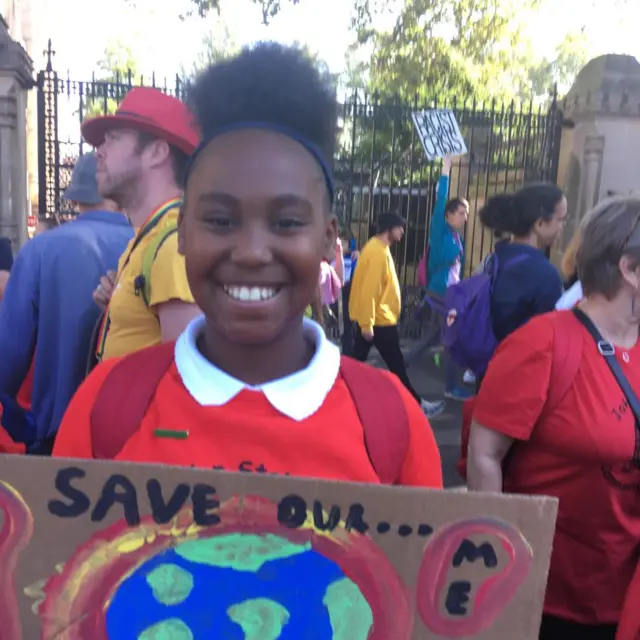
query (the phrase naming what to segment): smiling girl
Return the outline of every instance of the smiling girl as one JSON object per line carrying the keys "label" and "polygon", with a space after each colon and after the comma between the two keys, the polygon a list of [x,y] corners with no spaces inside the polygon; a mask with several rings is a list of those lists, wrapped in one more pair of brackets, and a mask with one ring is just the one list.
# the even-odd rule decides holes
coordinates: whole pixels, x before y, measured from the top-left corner
{"label": "smiling girl", "polygon": [[98,366],[76,394],[63,421],[54,452],[56,456],[101,458],[359,481],[442,487],[441,462],[432,431],[418,404],[392,374],[343,358],[318,325],[303,315],[317,291],[320,263],[336,242],[336,219],[332,212],[333,186],[330,165],[335,143],[337,112],[334,88],[300,50],[264,43],[208,69],[198,79],[192,93],[192,104],[203,138],[187,169],[184,204],[179,223],[179,247],[185,258],[189,285],[203,316],[192,322],[174,345],[161,345]]}

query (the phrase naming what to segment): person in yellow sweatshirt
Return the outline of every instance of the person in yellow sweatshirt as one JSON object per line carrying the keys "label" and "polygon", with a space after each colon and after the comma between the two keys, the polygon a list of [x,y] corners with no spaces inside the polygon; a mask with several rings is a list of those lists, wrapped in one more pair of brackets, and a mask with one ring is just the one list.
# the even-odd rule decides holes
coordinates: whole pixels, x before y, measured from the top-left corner
{"label": "person in yellow sweatshirt", "polygon": [[427,417],[432,418],[443,412],[445,402],[430,402],[421,398],[414,389],[409,379],[401,349],[397,324],[401,313],[401,302],[400,287],[390,248],[392,244],[401,240],[404,234],[405,221],[397,212],[389,211],[380,215],[378,219],[378,234],[369,240],[362,250],[357,266],[353,273],[349,303],[350,316],[354,324],[354,358],[366,362],[372,344],[376,347],[390,371],[399,378],[421,406]]}

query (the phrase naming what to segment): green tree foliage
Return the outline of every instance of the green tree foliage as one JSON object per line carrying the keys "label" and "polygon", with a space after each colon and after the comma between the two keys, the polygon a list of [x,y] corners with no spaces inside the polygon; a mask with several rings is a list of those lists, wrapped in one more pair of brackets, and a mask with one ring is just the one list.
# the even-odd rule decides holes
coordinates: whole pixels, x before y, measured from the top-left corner
{"label": "green tree foliage", "polygon": [[[216,24],[213,30],[207,34],[203,40],[202,47],[191,68],[183,71],[182,75],[185,83],[189,83],[204,69],[208,66],[238,53],[241,47],[238,41],[232,33],[223,19],[220,23]],[[335,84],[340,76],[331,73],[326,63],[320,58],[318,53],[311,50],[307,44],[294,41],[292,45],[301,49],[305,54],[319,69],[322,73],[330,75]]]}
{"label": "green tree foliage", "polygon": [[[212,11],[220,11],[220,0],[189,0],[190,8],[183,13],[178,13],[181,20],[194,15],[204,18]],[[298,4],[300,0],[252,0],[253,3],[259,6],[262,12],[263,22],[266,24],[279,13],[285,4]],[[136,6],[136,0],[128,0],[131,6]]]}
{"label": "green tree foliage", "polygon": [[567,34],[565,38],[556,48],[553,57],[544,59],[530,68],[528,72],[529,87],[532,97],[545,94],[551,86],[557,85],[561,93],[568,91],[580,70],[584,67],[589,58],[588,51],[588,43],[584,30],[579,32]]}
{"label": "green tree foliage", "polygon": [[91,83],[85,83],[85,98],[80,112],[81,119],[89,118],[114,113],[117,109],[118,105],[130,87],[141,83],[137,71],[137,64],[130,47],[123,44],[120,40],[116,39],[109,43],[105,51],[104,57],[98,64],[98,72]]}
{"label": "green tree foliage", "polygon": [[[567,90],[588,58],[588,43],[585,29],[568,33],[552,55],[541,59],[525,28],[529,19],[540,5],[540,0],[354,0],[353,25],[358,35],[356,46],[370,53],[369,90],[383,96],[398,96],[402,102],[426,103],[435,97],[440,100],[473,97],[480,101],[492,98],[501,101],[547,98],[553,85]],[[396,16],[389,29],[376,28],[376,24],[385,13]],[[604,0],[591,0],[594,5]]]}
{"label": "green tree foliage", "polygon": [[357,90],[364,94],[368,87],[368,76],[369,66],[364,60],[357,58],[357,46],[352,46],[347,52],[345,59],[345,67],[339,78],[339,82],[340,86],[350,92]]}
{"label": "green tree foliage", "polygon": [[[263,21],[266,25],[271,18],[275,17],[282,8],[283,4],[287,2],[291,4],[298,4],[299,0],[253,0],[254,4],[260,6],[263,17]],[[190,0],[195,6],[195,11],[200,17],[204,17],[207,13],[213,9],[218,9],[218,0]]]}
{"label": "green tree foliage", "polygon": [[199,72],[208,66],[214,63],[232,56],[239,51],[240,46],[228,27],[223,18],[215,24],[212,30],[203,38],[202,47],[199,52],[190,69],[183,69],[182,75],[186,82],[191,82]]}
{"label": "green tree foliage", "polygon": [[373,1],[377,11],[383,10],[382,0],[356,0],[355,22],[360,44],[371,47],[370,89],[384,95],[396,95],[404,102],[424,102],[437,96],[441,99],[474,95],[477,99],[506,96],[511,93],[514,81],[524,74],[523,63],[529,52],[523,45],[522,28],[528,12],[534,8],[536,0],[406,0],[392,28],[387,31],[377,31],[371,27]]}
{"label": "green tree foliage", "polygon": [[[453,106],[469,151],[466,173],[473,188],[488,191],[511,188],[521,179],[541,179],[546,175],[548,155],[554,128],[547,116],[548,94],[554,83],[570,84],[586,57],[586,44],[581,33],[568,36],[549,59],[536,58],[535,48],[527,35],[529,21],[539,6],[539,0],[354,0],[353,26],[358,36],[354,51],[370,61],[366,73],[348,66],[343,83],[352,90],[346,106],[337,171],[349,196],[346,208],[352,217],[381,209],[381,205],[366,197],[353,196],[351,184],[371,190],[425,186],[430,190],[438,174],[438,163],[427,163],[411,119],[414,109]],[[361,80],[366,77],[364,92]]]}

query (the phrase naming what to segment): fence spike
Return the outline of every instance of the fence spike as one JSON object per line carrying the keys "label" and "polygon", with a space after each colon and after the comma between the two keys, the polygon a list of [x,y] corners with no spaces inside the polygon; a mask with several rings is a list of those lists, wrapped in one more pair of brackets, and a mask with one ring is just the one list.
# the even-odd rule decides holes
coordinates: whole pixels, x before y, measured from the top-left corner
{"label": "fence spike", "polygon": [[52,47],[52,41],[49,37],[47,45],[47,49],[42,52],[46,57],[46,71],[50,73],[53,69],[53,58],[56,54],[56,51]]}

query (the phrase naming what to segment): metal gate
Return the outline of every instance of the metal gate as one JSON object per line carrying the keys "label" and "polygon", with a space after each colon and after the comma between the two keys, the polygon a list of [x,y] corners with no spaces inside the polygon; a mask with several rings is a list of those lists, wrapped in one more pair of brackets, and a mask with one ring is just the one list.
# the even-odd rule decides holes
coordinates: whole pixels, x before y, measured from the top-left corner
{"label": "metal gate", "polygon": [[440,161],[428,162],[410,116],[416,110],[430,108],[450,108],[454,112],[469,152],[454,160],[450,180],[450,197],[463,197],[469,201],[470,213],[465,232],[465,271],[469,273],[492,249],[493,235],[482,228],[477,213],[488,198],[494,194],[515,191],[526,183],[541,181],[556,182],[563,118],[555,92],[546,104],[534,107],[533,103],[500,105],[495,101],[479,105],[475,100],[442,102],[435,99],[425,104],[404,105],[394,101],[382,101],[354,94],[344,103],[341,121],[342,137],[334,168],[338,184],[338,213],[361,244],[373,232],[377,216],[388,208],[397,211],[407,220],[407,231],[402,243],[395,247],[395,258],[401,282],[405,285],[415,284],[415,268],[425,248],[434,204],[436,187],[440,174]]}
{"label": "metal gate", "polygon": [[166,78],[157,82],[154,74],[151,78],[136,77],[130,72],[126,74],[117,74],[111,80],[101,80],[93,77],[89,80],[73,80],[69,72],[61,76],[53,67],[54,50],[49,40],[47,54],[47,65],[37,76],[38,163],[39,217],[50,217],[57,214],[63,218],[75,215],[73,205],[64,198],[64,193],[70,182],[72,171],[79,156],[86,152],[91,151],[92,147],[83,141],[79,130],[84,118],[113,113],[128,91],[135,86],[152,86],[184,100],[187,86],[183,78],[177,75],[170,84]]}
{"label": "metal gate", "polygon": [[[562,112],[554,92],[546,105],[478,103],[473,99],[444,102],[435,99],[423,104],[403,105],[396,100],[385,101],[355,92],[343,100],[339,124],[339,142],[334,161],[336,184],[336,211],[343,226],[349,227],[361,246],[369,236],[379,213],[392,207],[407,219],[407,232],[402,242],[394,248],[400,280],[404,286],[416,283],[415,267],[425,247],[439,174],[439,163],[427,162],[410,117],[415,109],[445,107],[453,109],[468,148],[468,154],[454,162],[450,187],[451,196],[465,197],[470,202],[470,215],[465,234],[466,259],[465,269],[467,273],[492,249],[492,237],[482,227],[476,214],[488,197],[496,193],[515,190],[529,181],[556,181],[562,125]],[[107,80],[73,80],[68,72],[62,77],[53,68],[50,44],[46,68],[38,74],[39,216],[74,215],[72,206],[63,196],[77,158],[91,148],[81,140],[80,125],[85,117],[112,112],[132,86],[155,86],[172,95],[184,98],[187,88],[185,81],[177,75],[171,83],[126,74]]]}

